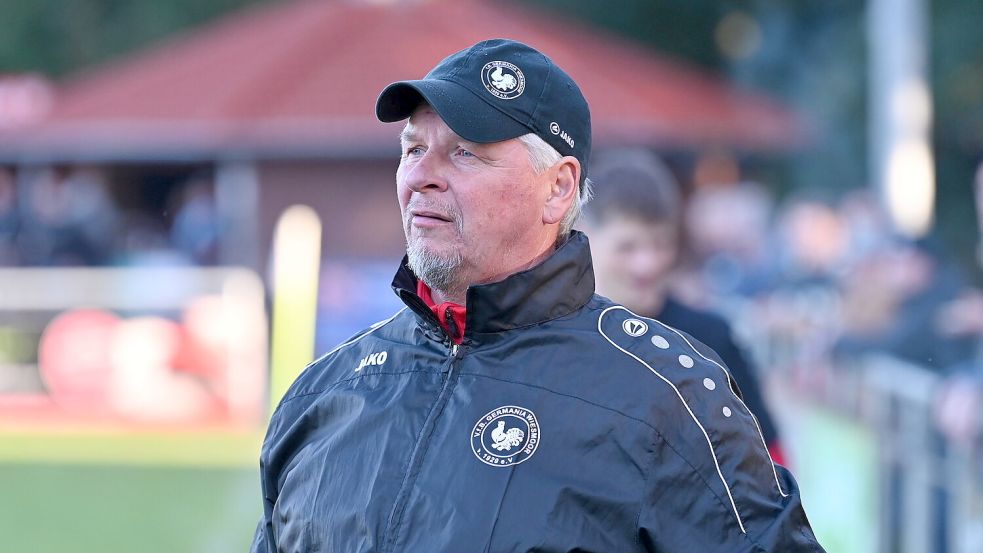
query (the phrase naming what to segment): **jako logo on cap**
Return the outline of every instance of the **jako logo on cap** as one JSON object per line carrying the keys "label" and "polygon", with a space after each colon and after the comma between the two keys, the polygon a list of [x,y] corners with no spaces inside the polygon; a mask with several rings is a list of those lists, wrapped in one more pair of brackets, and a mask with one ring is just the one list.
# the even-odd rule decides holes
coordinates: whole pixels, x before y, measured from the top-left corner
{"label": "jako logo on cap", "polygon": [[558,123],[554,121],[551,122],[549,127],[550,131],[553,135],[559,135],[562,140],[567,143],[569,147],[573,148],[575,144],[574,140],[566,131],[562,131]]}
{"label": "jako logo on cap", "polygon": [[501,61],[493,61],[486,64],[481,71],[481,80],[486,89],[495,96],[501,99],[508,100],[516,98],[523,93],[525,86],[525,78],[521,70],[512,63]]}

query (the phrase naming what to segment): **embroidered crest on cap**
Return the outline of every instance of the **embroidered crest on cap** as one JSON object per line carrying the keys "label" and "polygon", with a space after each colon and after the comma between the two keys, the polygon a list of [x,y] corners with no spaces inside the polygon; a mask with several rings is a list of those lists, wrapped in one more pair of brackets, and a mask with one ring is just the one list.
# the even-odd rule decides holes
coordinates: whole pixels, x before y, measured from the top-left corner
{"label": "embroidered crest on cap", "polygon": [[493,61],[486,64],[481,71],[481,80],[486,89],[495,96],[501,99],[508,100],[516,98],[523,93],[525,86],[525,78],[521,70],[512,63],[501,61]]}
{"label": "embroidered crest on cap", "polygon": [[509,466],[523,462],[534,454],[539,444],[540,434],[538,421],[534,413],[528,409],[516,406],[503,406],[489,412],[478,420],[471,433],[471,445],[473,453],[483,463],[493,466]]}

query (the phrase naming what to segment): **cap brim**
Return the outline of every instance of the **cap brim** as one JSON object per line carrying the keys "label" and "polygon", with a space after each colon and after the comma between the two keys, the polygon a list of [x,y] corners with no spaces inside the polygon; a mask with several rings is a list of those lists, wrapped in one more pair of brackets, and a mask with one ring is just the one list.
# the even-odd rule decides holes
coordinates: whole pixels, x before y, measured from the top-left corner
{"label": "cap brim", "polygon": [[534,131],[480,99],[470,90],[454,82],[435,79],[395,82],[384,89],[377,100],[376,113],[379,120],[383,122],[395,122],[408,118],[423,101],[430,104],[453,131],[464,139],[478,143],[488,143],[501,141],[517,137]]}

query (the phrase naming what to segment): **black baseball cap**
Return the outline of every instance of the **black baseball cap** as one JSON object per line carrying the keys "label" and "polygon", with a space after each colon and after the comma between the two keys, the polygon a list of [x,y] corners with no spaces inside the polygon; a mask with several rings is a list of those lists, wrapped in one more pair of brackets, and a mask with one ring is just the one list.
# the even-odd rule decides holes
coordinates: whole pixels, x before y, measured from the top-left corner
{"label": "black baseball cap", "polygon": [[430,104],[450,128],[464,139],[478,143],[491,143],[510,139],[532,132],[552,146],[562,155],[576,157],[582,166],[581,183],[586,177],[591,144],[591,127],[589,107],[580,89],[570,76],[539,51],[519,42],[507,39],[493,39],[480,42],[444,59],[422,79],[395,82],[386,87],[377,100],[376,115],[381,122],[395,122],[408,118],[423,101]]}

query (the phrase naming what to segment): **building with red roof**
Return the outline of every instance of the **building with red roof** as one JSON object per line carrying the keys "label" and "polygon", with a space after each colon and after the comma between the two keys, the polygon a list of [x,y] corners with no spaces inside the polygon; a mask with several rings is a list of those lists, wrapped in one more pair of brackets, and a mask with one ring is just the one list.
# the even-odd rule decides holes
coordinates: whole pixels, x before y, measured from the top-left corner
{"label": "building with red roof", "polygon": [[615,37],[558,16],[509,3],[488,0],[370,1],[299,0],[258,6],[101,67],[85,71],[57,86],[47,115],[33,124],[0,131],[0,162],[22,168],[87,164],[111,168],[115,180],[145,178],[147,171],[178,175],[205,168],[214,171],[217,201],[233,223],[224,262],[263,266],[273,222],[285,206],[302,201],[315,207],[325,220],[325,251],[330,255],[390,255],[401,251],[402,237],[392,188],[399,126],[379,123],[374,116],[375,97],[390,81],[422,77],[440,58],[484,39],[502,36],[523,41],[548,54],[579,83],[592,108],[595,149],[628,145],[689,152],[720,146],[739,152],[781,152],[802,139],[801,125],[789,111],[772,100],[738,90],[718,78]]}

